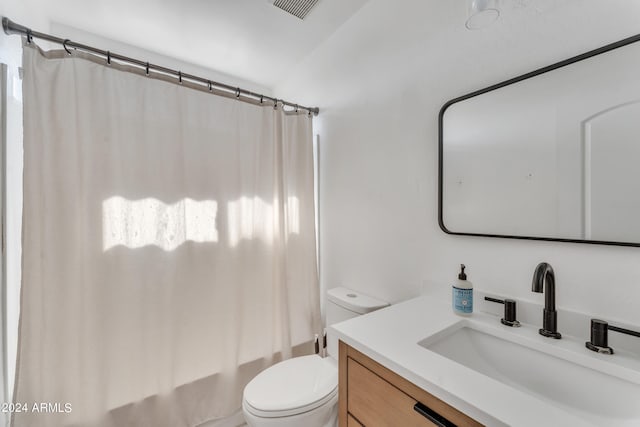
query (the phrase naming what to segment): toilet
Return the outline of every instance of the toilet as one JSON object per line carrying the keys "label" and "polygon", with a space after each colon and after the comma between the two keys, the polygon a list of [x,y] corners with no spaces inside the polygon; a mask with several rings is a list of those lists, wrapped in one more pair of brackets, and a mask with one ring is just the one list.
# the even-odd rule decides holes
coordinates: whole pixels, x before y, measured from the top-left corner
{"label": "toilet", "polygon": [[[337,342],[332,342],[329,336],[328,351],[330,356],[323,358],[318,355],[297,357],[280,362],[264,370],[251,380],[244,389],[242,406],[243,414],[248,425],[252,427],[337,427],[338,392]],[[326,321],[328,326],[387,306],[387,303],[346,288],[339,287],[331,289],[327,292]]]}

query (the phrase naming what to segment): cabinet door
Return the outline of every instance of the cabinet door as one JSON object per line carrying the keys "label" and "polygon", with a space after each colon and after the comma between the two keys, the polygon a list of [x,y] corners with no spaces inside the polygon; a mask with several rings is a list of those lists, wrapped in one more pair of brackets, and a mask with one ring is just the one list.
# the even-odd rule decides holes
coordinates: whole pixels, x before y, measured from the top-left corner
{"label": "cabinet door", "polygon": [[414,410],[417,401],[401,391],[353,359],[348,358],[348,392],[347,401],[348,411],[363,425],[367,427],[395,427],[399,426],[408,427],[421,427],[438,426]]}
{"label": "cabinet door", "polygon": [[350,414],[348,414],[347,417],[347,427],[364,427]]}
{"label": "cabinet door", "polygon": [[411,427],[415,426],[462,427],[484,427],[482,424],[382,365],[341,341],[339,341],[339,427]]}

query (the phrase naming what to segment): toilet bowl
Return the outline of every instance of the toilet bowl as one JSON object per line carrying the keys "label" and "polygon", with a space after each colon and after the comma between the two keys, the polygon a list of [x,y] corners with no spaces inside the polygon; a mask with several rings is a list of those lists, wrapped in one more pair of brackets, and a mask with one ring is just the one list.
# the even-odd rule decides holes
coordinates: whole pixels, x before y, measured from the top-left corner
{"label": "toilet bowl", "polygon": [[290,359],[276,364],[262,372],[251,381],[244,390],[243,403],[243,410],[245,419],[250,426],[261,427],[290,427],[305,426],[332,427],[336,425],[338,386],[338,373],[336,361],[330,357],[322,358],[317,355],[309,355]]}
{"label": "toilet bowl", "polygon": [[[242,408],[246,423],[252,427],[337,427],[338,394],[337,342],[333,343],[329,335],[329,356],[324,358],[317,355],[302,356],[280,362],[263,371],[250,381],[244,390]],[[335,323],[388,306],[390,304],[345,288],[334,288],[328,291],[327,324]]]}

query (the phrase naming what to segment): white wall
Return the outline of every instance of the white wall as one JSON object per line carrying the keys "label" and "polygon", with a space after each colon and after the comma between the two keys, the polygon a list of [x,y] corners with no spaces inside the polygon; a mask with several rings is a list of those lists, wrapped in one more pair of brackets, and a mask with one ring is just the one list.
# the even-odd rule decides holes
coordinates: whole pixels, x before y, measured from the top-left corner
{"label": "white wall", "polygon": [[557,300],[559,307],[592,313],[610,320],[621,320],[640,325],[637,302],[640,298],[640,248],[450,236],[440,230],[437,223],[437,117],[440,107],[449,99],[640,32],[640,3],[618,0],[603,2],[595,0],[502,0],[503,14],[499,22],[486,29],[473,32],[465,30],[465,2],[461,0],[371,0],[276,87],[276,93],[322,108],[315,126],[320,135],[321,276],[324,288],[343,285],[395,302],[438,288],[444,292],[455,277],[459,263],[464,262],[475,286],[499,294],[542,302],[542,295],[530,292],[532,272],[539,261],[549,261],[555,268],[557,280]]}

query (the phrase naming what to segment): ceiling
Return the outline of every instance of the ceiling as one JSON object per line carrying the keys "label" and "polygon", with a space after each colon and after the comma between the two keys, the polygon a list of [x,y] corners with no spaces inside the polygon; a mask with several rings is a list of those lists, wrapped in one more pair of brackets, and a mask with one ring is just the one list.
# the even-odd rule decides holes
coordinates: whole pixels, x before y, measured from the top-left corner
{"label": "ceiling", "polygon": [[[402,55],[410,47],[421,43],[420,55],[442,55],[439,64],[448,63],[476,69],[484,67],[490,57],[520,53],[525,45],[531,55],[548,50],[550,43],[560,47],[576,38],[571,29],[576,26],[591,26],[594,30],[612,24],[617,12],[609,3],[625,10],[637,10],[639,2],[583,0],[501,0],[501,19],[486,30],[468,31],[465,27],[467,0],[320,0],[303,21],[273,6],[273,0],[55,0],[0,0],[0,13],[30,28],[128,55],[138,57],[176,68],[188,64],[181,70],[269,95],[291,82],[310,77],[304,65],[322,45],[333,46],[329,61],[320,65],[322,77],[348,83],[349,78],[334,75],[342,60],[349,62],[356,52],[362,71],[356,78],[359,82],[373,69],[368,58],[385,51],[385,61],[403,63],[408,73],[413,68]],[[353,47],[346,50],[327,41],[334,37]],[[382,16],[374,14],[376,9],[384,9]]]}
{"label": "ceiling", "polygon": [[[22,8],[15,17],[4,11],[12,20],[38,31],[48,32],[52,28],[72,27],[85,32],[227,74],[270,88],[274,87],[290,69],[310,53],[365,4],[369,0],[320,0],[303,21],[272,5],[273,0],[60,0],[54,2],[43,0],[19,0]],[[47,21],[47,28],[38,27]],[[70,37],[64,34],[54,34],[61,37]],[[97,46],[108,50],[108,46]]]}

